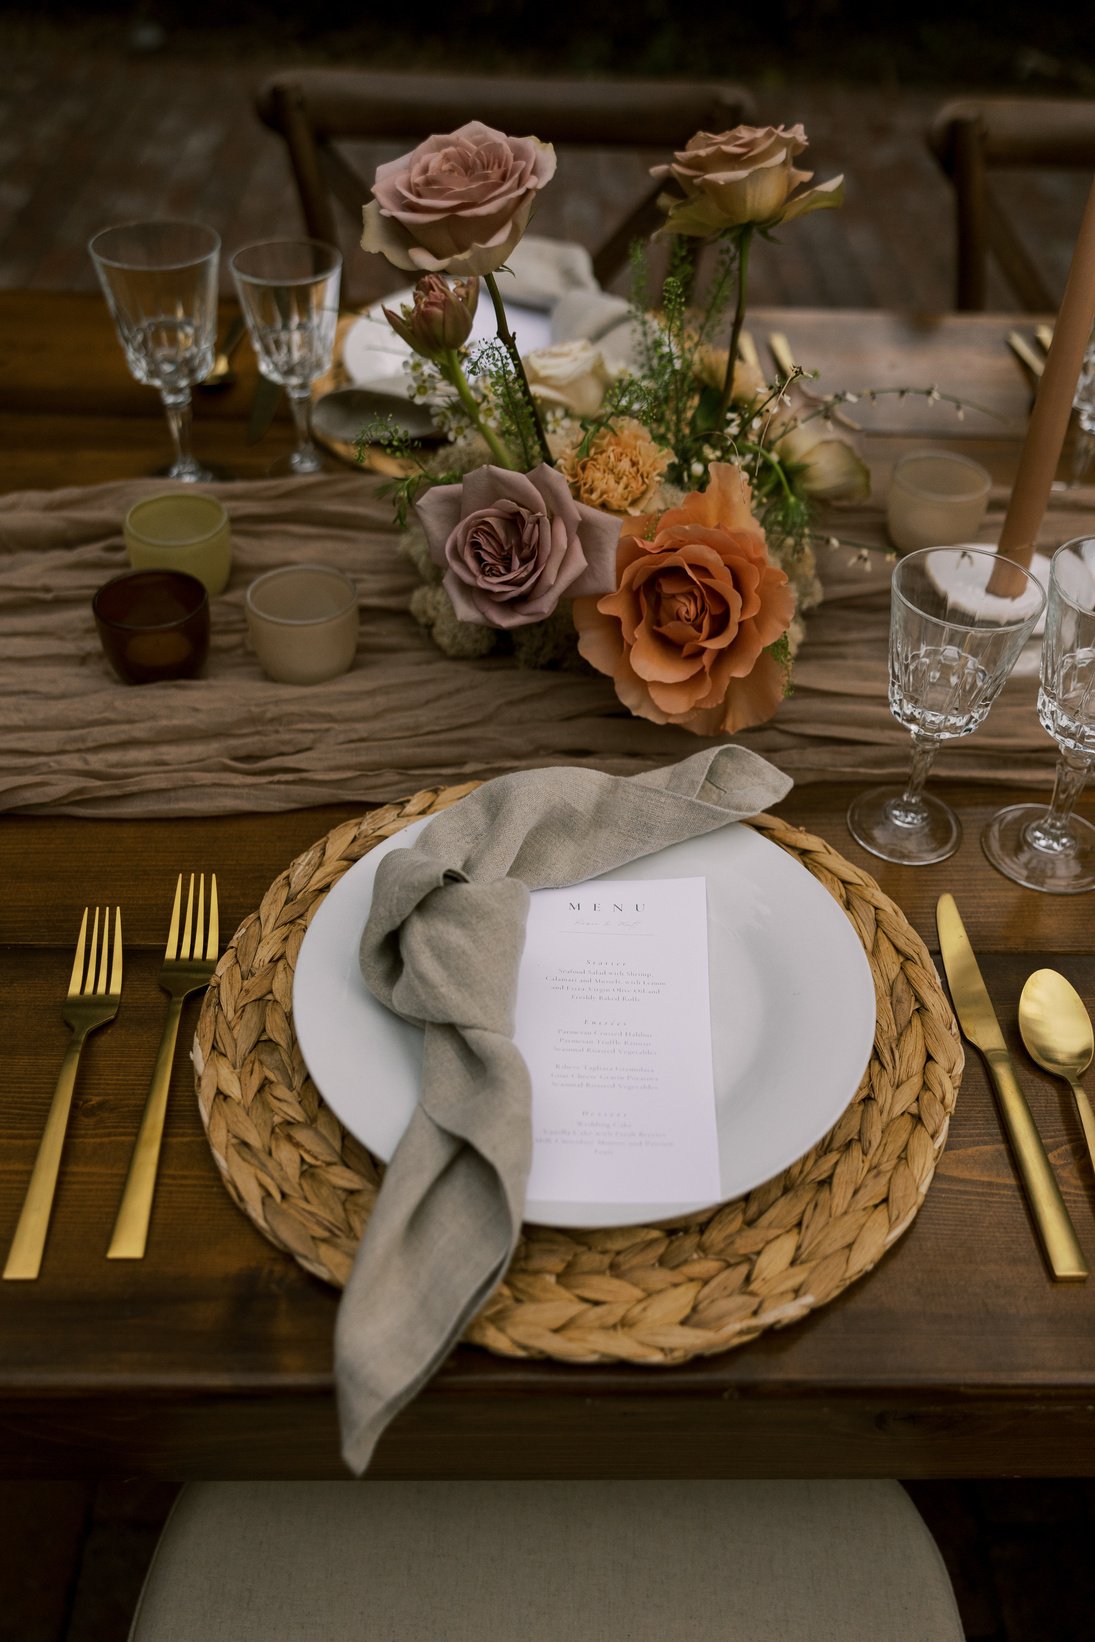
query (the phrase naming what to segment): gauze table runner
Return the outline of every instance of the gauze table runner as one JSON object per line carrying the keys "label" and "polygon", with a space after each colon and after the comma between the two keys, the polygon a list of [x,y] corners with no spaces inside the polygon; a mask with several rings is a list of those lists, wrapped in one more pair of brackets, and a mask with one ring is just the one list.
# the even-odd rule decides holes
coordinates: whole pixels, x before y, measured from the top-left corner
{"label": "gauze table runner", "polygon": [[433,820],[411,847],[388,853],[378,868],[360,956],[366,983],[385,1006],[426,1031],[419,1103],[388,1167],[341,1301],[336,1334],[336,1367],[344,1457],[355,1472],[364,1470],[383,1427],[425,1383],[504,1275],[519,1236],[531,1153],[531,1092],[528,1070],[513,1040],[514,1006],[530,889],[564,887],[762,811],[783,798],[792,782],[742,747],[725,746],[700,752],[676,765],[625,780],[590,770],[557,768],[521,773],[488,783]]}
{"label": "gauze table runner", "polygon": [[[461,663],[442,656],[406,611],[417,577],[397,550],[389,504],[370,477],[347,473],[213,486],[231,514],[235,561],[228,592],[212,601],[212,640],[207,675],[200,679],[138,687],[120,685],[102,656],[90,611],[90,596],[103,581],[126,568],[120,526],[132,501],[165,487],[162,479],[7,495],[0,505],[0,808],[94,816],[157,816],[281,811],[327,803],[388,801],[423,787],[555,764],[574,764],[625,775],[666,764],[713,742],[629,716],[601,675],[521,670],[504,658]],[[889,562],[881,550],[861,556],[848,544],[817,549],[826,602],[807,617],[807,637],[795,665],[794,690],[772,721],[737,738],[803,783],[826,778],[860,779],[904,773],[909,757],[908,735],[891,720],[886,703]],[[280,564],[302,561],[332,563],[353,575],[359,588],[362,622],[356,666],[348,675],[314,687],[292,687],[267,681],[245,645],[244,593],[254,575]],[[1011,680],[982,730],[947,747],[932,780],[967,777],[1047,787],[1055,751],[1036,720],[1034,680]],[[1091,490],[1056,495],[1044,539],[1056,542],[1095,526]],[[832,523],[849,542],[884,544],[878,507],[840,511]],[[1004,495],[997,492],[983,540],[999,529]]]}

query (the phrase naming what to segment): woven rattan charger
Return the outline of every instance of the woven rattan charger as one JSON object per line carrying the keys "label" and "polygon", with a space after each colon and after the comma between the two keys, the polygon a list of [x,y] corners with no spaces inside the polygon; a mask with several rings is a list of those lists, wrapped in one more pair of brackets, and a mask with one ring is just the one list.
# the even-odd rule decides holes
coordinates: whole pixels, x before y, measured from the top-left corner
{"label": "woven rattan charger", "polygon": [[[579,1232],[527,1227],[504,1282],[468,1330],[465,1338],[506,1356],[669,1364],[728,1348],[802,1317],[867,1272],[910,1224],[923,1200],[946,1138],[963,1062],[955,1024],[925,947],[902,914],[873,881],[818,838],[767,815],[750,823],[803,864],[845,908],[863,944],[875,983],[878,1016],[872,1058],[854,1099],[829,1134],[782,1174],[714,1211],[671,1224]],[[369,849],[413,820],[449,806],[473,785],[423,792],[332,830],[279,876],[229,945],[204,1000],[194,1049],[199,1105],[215,1159],[231,1195],[262,1233],[311,1273],[339,1286],[345,1281],[382,1177],[382,1167],[341,1126],[308,1077],[291,1021],[293,971],[308,923],[330,886]]]}

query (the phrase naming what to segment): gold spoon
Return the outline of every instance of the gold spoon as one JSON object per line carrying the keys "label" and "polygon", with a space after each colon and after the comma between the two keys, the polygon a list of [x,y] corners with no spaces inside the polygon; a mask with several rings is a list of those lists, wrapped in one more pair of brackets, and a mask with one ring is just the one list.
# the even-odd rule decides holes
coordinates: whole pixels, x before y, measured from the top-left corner
{"label": "gold spoon", "polygon": [[1066,1080],[1072,1087],[1092,1162],[1095,1167],[1095,1114],[1085,1091],[1077,1080],[1091,1063],[1095,1046],[1091,1021],[1082,999],[1066,978],[1048,967],[1035,972],[1026,981],[1019,1003],[1019,1025],[1024,1044],[1032,1058],[1047,1071]]}

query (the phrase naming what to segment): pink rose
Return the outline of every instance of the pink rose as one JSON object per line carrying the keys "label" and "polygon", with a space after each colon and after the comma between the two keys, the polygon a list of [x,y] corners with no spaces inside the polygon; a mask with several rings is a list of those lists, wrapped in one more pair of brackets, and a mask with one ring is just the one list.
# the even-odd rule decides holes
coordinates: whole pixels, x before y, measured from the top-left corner
{"label": "pink rose", "polygon": [[398,268],[478,276],[498,269],[506,260],[524,232],[536,194],[553,176],[556,164],[554,149],[534,137],[514,138],[474,120],[448,135],[430,137],[409,154],[378,167],[372,191],[374,199],[364,206],[363,248],[381,253]]}
{"label": "pink rose", "polygon": [[433,487],[415,504],[435,562],[445,568],[444,585],[459,620],[510,629],[537,622],[549,616],[562,597],[599,596],[615,587],[615,553],[620,521],[574,500],[564,477],[544,463],[527,474],[492,466],[479,467],[454,484]]}
{"label": "pink rose", "polygon": [[790,128],[741,126],[722,134],[698,132],[669,164],[652,168],[651,175],[678,183],[683,196],[666,193],[658,202],[667,212],[666,231],[704,238],[747,224],[771,226],[813,210],[842,204],[842,177],[838,177],[811,189],[794,192],[814,174],[796,169],[794,161],[808,146],[802,125]]}

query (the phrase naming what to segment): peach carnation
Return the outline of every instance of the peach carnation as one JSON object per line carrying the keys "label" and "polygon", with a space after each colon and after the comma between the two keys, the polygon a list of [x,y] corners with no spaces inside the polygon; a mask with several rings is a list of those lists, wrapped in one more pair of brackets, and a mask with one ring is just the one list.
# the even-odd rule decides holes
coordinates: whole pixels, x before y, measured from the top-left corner
{"label": "peach carnation", "polygon": [[567,480],[576,499],[589,506],[618,515],[640,516],[646,512],[672,459],[672,453],[657,444],[640,422],[625,418],[614,426],[600,429],[591,440],[586,454],[579,456],[580,445],[561,455],[557,465]]}
{"label": "peach carnation", "polygon": [[622,534],[617,549],[617,590],[598,599],[578,598],[572,606],[581,655],[598,670],[612,677],[620,700],[632,713],[656,722],[678,724],[697,734],[733,733],[772,717],[784,692],[784,669],[766,649],[786,632],[794,613],[794,597],[785,572],[770,564],[763,532],[752,515],[749,485],[741,471],[731,464],[712,463],[707,490],[689,494],[680,507],[663,512],[652,540]]}

